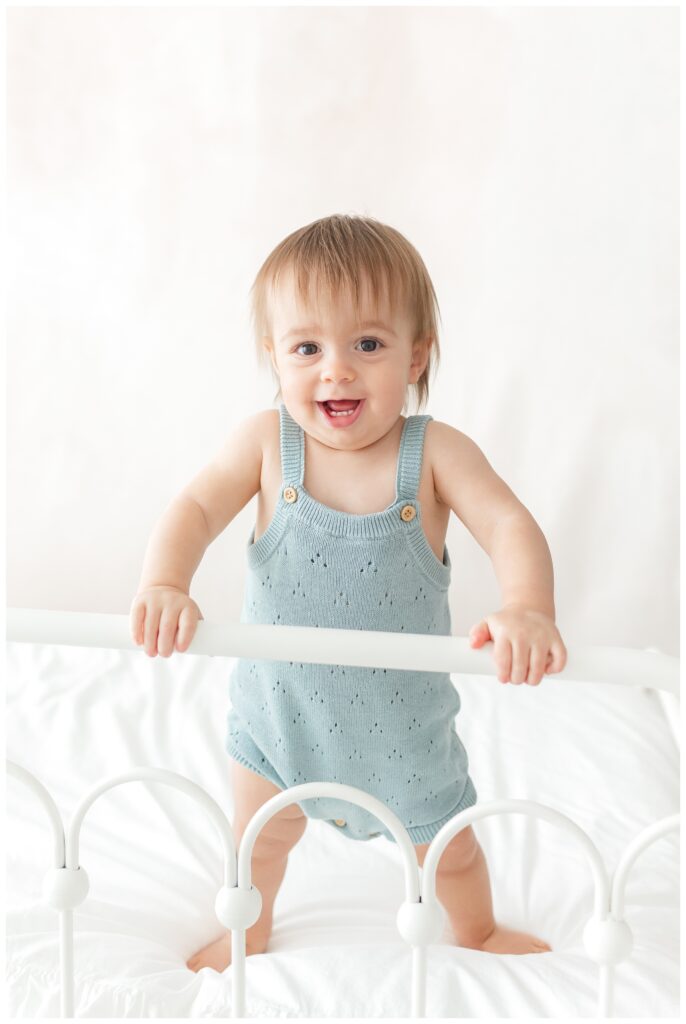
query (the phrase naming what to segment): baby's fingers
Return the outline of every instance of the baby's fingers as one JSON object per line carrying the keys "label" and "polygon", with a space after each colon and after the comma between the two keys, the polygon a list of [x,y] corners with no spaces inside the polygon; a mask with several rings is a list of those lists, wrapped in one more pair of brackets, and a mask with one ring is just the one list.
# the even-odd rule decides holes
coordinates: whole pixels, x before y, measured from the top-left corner
{"label": "baby's fingers", "polygon": [[173,606],[163,608],[160,620],[157,644],[159,655],[166,658],[172,655],[174,647],[174,641],[177,631],[178,615],[177,608]]}
{"label": "baby's fingers", "polygon": [[182,610],[179,617],[178,629],[176,641],[176,650],[179,652],[184,652],[190,644],[196,630],[198,616],[198,612],[191,606],[187,605]]}
{"label": "baby's fingers", "polygon": [[144,649],[147,656],[154,657],[157,653],[157,642],[158,630],[161,613],[161,609],[153,607],[146,607],[144,627]]}
{"label": "baby's fingers", "polygon": [[495,642],[493,652],[493,656],[497,671],[498,678],[501,683],[507,683],[510,678],[512,667],[512,648],[510,642],[501,635]]}
{"label": "baby's fingers", "polygon": [[129,619],[130,631],[133,641],[139,646],[143,640],[143,629],[145,618],[145,604],[142,602],[137,602],[131,610]]}
{"label": "baby's fingers", "polygon": [[552,674],[563,670],[567,662],[567,652],[562,640],[555,640],[551,645],[545,672],[547,674]]}
{"label": "baby's fingers", "polygon": [[529,665],[529,673],[526,682],[530,685],[538,685],[543,677],[546,665],[546,650],[545,646],[534,646],[531,651]]}

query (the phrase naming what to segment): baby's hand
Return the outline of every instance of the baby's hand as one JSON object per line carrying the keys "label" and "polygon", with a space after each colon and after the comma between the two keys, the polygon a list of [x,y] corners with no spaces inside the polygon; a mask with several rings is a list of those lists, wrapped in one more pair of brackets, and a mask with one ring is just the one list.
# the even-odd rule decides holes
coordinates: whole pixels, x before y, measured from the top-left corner
{"label": "baby's hand", "polygon": [[530,685],[538,685],[543,675],[562,671],[567,661],[567,652],[558,630],[552,618],[545,614],[520,607],[507,607],[499,612],[491,614],[471,628],[470,637],[472,647],[478,648],[488,641],[494,641],[493,654],[500,682],[505,683],[509,681],[517,685],[525,682]]}
{"label": "baby's hand", "polygon": [[145,653],[153,658],[158,652],[163,657],[169,657],[175,649],[180,652],[185,651],[190,644],[196,630],[198,620],[203,618],[198,605],[182,590],[168,586],[154,586],[139,592],[134,598],[130,612],[130,626],[132,638],[137,645],[144,643]]}

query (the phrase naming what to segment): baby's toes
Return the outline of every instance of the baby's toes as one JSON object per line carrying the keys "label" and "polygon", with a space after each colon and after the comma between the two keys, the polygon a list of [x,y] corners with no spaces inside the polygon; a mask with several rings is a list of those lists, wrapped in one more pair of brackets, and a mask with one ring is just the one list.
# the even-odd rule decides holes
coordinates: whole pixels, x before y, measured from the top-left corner
{"label": "baby's toes", "polygon": [[534,952],[551,952],[552,948],[546,943],[542,940],[538,939],[535,939],[533,944],[534,946]]}

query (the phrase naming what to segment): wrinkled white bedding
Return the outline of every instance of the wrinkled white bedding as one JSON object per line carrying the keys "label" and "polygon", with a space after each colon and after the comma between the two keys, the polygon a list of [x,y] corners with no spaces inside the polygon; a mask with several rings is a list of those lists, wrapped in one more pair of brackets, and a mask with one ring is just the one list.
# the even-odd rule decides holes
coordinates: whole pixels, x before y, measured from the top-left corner
{"label": "wrinkled white bedding", "polygon": [[[228,1016],[231,1005],[231,972],[188,972],[184,961],[222,930],[212,909],[222,870],[217,832],[195,801],[163,785],[135,782],[106,793],[91,808],[82,831],[80,861],[92,882],[88,898],[75,912],[76,1015],[98,1017]],[[232,819],[232,803],[223,740],[231,660],[189,655],[150,660],[142,653],[8,643],[7,756],[35,774],[47,786],[67,823],[78,801],[101,780],[140,765],[177,771],[203,786]],[[679,810],[679,763],[676,700],[654,691],[546,680],[538,687],[504,685],[483,676],[455,679],[463,701],[457,724],[481,803],[504,797],[536,800],[566,814],[589,833],[611,873],[626,846],[643,827]],[[292,855],[275,907],[275,925],[268,953],[247,959],[246,1007],[250,1017],[366,1017],[410,1016],[411,952],[395,930],[395,915],[404,893],[398,849],[382,837],[367,843],[349,841],[322,822],[312,820]],[[552,954],[498,957],[450,945],[446,928],[444,944],[429,949],[427,1017],[527,1017],[594,1016],[598,970],[585,956],[581,934],[592,907],[592,882],[583,851],[556,827],[516,813],[478,821],[474,827],[489,863],[497,920],[542,936],[553,946]],[[30,792],[13,779],[7,781],[8,1014],[18,1017],[59,1016],[58,916],[41,902],[42,877],[51,864],[52,844],[44,812]],[[634,933],[634,952],[616,972],[615,1015],[658,1017],[679,1015],[678,839],[673,833],[643,852],[629,876],[625,916]]]}

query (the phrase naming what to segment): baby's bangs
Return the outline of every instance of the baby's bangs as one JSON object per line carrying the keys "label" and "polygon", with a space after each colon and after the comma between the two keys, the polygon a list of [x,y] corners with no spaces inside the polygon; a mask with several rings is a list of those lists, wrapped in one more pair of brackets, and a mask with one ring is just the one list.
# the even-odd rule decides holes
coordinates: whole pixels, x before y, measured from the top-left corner
{"label": "baby's bangs", "polygon": [[406,298],[409,283],[405,269],[388,260],[377,259],[359,260],[359,253],[356,260],[347,262],[329,251],[312,253],[302,252],[291,254],[291,259],[274,269],[271,288],[276,291],[281,274],[292,273],[292,280],[299,302],[308,308],[316,310],[338,304],[343,301],[351,301],[359,317],[362,300],[370,296],[377,316],[382,301],[387,300],[393,309],[401,297]]}

